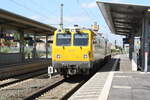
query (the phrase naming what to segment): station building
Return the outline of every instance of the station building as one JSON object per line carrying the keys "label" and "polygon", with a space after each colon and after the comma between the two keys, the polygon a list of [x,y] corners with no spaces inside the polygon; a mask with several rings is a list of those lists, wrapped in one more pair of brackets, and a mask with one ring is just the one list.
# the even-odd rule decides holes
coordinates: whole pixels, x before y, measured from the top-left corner
{"label": "station building", "polygon": [[0,65],[10,64],[24,62],[30,60],[35,60],[41,58],[49,59],[47,58],[50,57],[50,50],[49,46],[51,42],[51,37],[56,29],[56,28],[46,24],[27,18],[23,16],[18,15],[11,12],[9,12],[3,9],[0,9]]}

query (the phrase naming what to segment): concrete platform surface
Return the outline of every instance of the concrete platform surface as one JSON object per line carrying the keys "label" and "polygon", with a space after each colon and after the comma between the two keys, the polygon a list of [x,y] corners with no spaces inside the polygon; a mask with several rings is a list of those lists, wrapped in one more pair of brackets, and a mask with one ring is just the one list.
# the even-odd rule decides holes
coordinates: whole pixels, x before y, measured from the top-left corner
{"label": "concrete platform surface", "polygon": [[[99,71],[87,82],[75,93],[68,99],[70,100],[150,100],[150,73],[146,73],[138,71],[134,72],[131,69],[131,63],[127,55],[121,55],[117,57],[112,58],[115,60],[111,60],[101,71]],[[119,63],[119,65],[117,67],[115,63],[117,60]],[[120,58],[118,61],[118,57]],[[114,63],[111,62],[114,61]]]}
{"label": "concrete platform surface", "polygon": [[113,79],[111,87],[109,94],[108,100],[150,100],[150,74],[147,74],[139,72],[122,72],[124,73],[119,72],[117,73],[115,73]]}
{"label": "concrete platform surface", "polygon": [[150,100],[150,74],[148,73],[141,72],[137,71],[138,72],[132,72],[131,69],[131,63],[127,56],[125,55],[121,55],[120,58],[120,65],[118,69],[119,70],[115,72],[113,77],[113,81],[112,82],[110,92],[109,90],[108,100]]}

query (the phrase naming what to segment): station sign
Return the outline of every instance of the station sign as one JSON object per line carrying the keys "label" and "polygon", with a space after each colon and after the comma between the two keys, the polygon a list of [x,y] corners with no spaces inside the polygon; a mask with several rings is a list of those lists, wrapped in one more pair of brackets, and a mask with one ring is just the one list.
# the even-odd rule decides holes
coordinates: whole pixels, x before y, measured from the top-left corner
{"label": "station sign", "polygon": [[94,24],[94,25],[91,26],[92,30],[98,32],[99,30],[99,24],[98,26],[96,21]]}

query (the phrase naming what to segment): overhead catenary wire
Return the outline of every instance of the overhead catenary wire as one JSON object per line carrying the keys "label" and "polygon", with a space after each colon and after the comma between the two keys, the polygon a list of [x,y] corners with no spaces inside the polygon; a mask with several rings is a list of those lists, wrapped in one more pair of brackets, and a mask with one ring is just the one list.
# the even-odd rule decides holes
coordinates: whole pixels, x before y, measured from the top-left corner
{"label": "overhead catenary wire", "polygon": [[[8,0],[15,4],[33,13],[41,17],[47,19],[51,19],[49,17],[42,13],[36,10],[32,9],[28,7],[23,4],[19,3],[14,0]],[[49,24],[52,25],[59,25],[57,24]]]}
{"label": "overhead catenary wire", "polygon": [[[40,9],[43,8],[45,10],[42,10],[46,13],[49,13],[49,11],[51,11],[45,6],[41,6],[38,1],[37,3],[35,0],[31,0],[31,1],[34,5]],[[54,10],[52,11],[54,12],[50,12],[51,13],[54,15],[58,16],[57,13],[57,11],[59,15],[60,12],[58,10],[60,9],[56,9]],[[58,24],[50,24],[52,25],[60,25],[60,23],[56,23]],[[64,25],[62,26],[67,26],[65,25]],[[60,26],[58,26],[58,27],[59,27]]]}
{"label": "overhead catenary wire", "polygon": [[46,18],[48,17],[44,15],[40,12],[30,8],[22,4],[17,2],[14,0],[8,0],[19,6],[28,10],[29,10],[35,14],[39,14],[37,15],[41,14],[39,15],[42,16]]}
{"label": "overhead catenary wire", "polygon": [[79,0],[76,0],[76,1],[79,5],[85,14],[94,22],[95,21],[88,12],[81,4]]}
{"label": "overhead catenary wire", "polygon": [[[37,1],[33,0],[30,0],[30,2],[33,2],[31,3],[39,9],[43,8],[42,12],[43,10],[43,12],[52,14],[57,16],[57,14],[58,12],[59,14],[58,9],[56,9],[51,12],[50,13],[50,9],[45,6],[41,6],[41,4],[36,0]],[[49,24],[52,25],[59,25],[59,23],[54,23],[56,24]]]}
{"label": "overhead catenary wire", "polygon": [[[96,18],[95,14],[92,9],[89,9],[89,10],[93,17],[94,16]],[[94,2],[95,4],[96,6],[96,2]],[[98,6],[97,5],[97,7],[98,7]],[[94,8],[94,10],[95,10],[95,9]]]}
{"label": "overhead catenary wire", "polygon": [[51,12],[50,11],[50,9],[45,6],[41,6],[41,4],[38,4],[40,3],[36,0],[37,1],[33,0],[31,0],[29,1],[33,3],[32,4],[36,6],[36,7],[40,9],[43,8],[45,10],[42,10],[46,13],[50,13],[53,14],[54,15],[55,13],[55,16],[57,11],[58,13],[58,9],[56,9]]}

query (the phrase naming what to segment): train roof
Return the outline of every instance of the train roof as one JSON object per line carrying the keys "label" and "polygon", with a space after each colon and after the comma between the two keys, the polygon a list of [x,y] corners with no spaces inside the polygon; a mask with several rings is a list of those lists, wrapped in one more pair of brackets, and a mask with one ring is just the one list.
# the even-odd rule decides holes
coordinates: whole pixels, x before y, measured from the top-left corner
{"label": "train roof", "polygon": [[63,32],[64,34],[65,30],[67,33],[67,31],[74,32],[78,30],[79,31],[80,30],[81,31],[86,30],[91,31],[92,34],[97,35],[89,28],[85,28],[73,27],[66,27],[68,28],[58,29],[57,28],[56,32],[61,32],[59,33]]}

